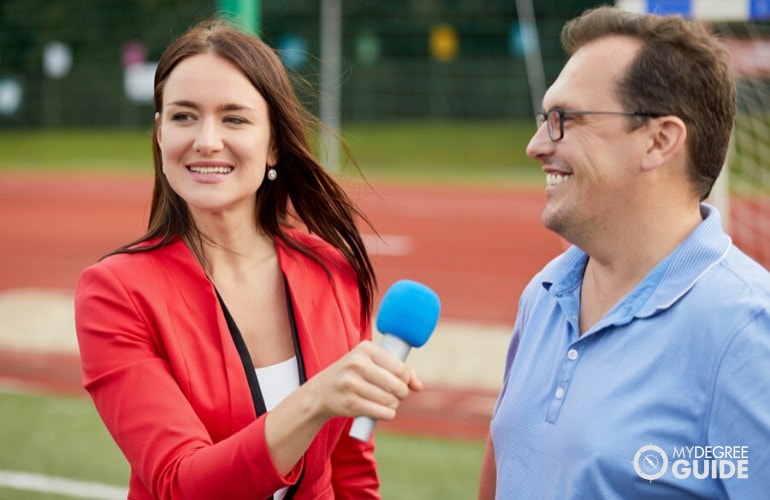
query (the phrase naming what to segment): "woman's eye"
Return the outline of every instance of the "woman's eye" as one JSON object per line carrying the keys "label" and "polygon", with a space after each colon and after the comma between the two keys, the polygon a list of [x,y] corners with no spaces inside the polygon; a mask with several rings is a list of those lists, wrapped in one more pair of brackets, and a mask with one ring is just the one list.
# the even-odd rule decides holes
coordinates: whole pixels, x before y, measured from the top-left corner
{"label": "woman's eye", "polygon": [[229,116],[231,117],[227,117],[223,120],[227,123],[236,124],[242,124],[247,122],[242,118],[234,116]]}
{"label": "woman's eye", "polygon": [[171,120],[174,121],[187,121],[192,120],[193,116],[189,113],[183,112],[179,112],[177,113],[173,113],[171,116]]}

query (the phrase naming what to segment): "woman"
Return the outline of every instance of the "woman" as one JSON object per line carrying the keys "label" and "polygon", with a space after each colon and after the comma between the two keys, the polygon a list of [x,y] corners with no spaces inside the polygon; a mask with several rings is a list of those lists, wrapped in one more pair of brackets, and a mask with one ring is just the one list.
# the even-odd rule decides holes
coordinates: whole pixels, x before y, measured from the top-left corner
{"label": "woman", "polygon": [[407,366],[369,341],[375,275],[354,221],[361,214],[310,153],[304,132],[313,120],[298,102],[279,59],[267,45],[221,21],[200,24],[172,43],[160,58],[155,78],[155,122],[153,140],[155,179],[148,233],[82,272],[76,294],[76,322],[85,385],[107,427],[131,465],[129,498],[327,498],[378,498],[378,486],[372,441],[364,443],[347,436],[353,415],[386,420],[394,418],[399,401],[422,384]]}

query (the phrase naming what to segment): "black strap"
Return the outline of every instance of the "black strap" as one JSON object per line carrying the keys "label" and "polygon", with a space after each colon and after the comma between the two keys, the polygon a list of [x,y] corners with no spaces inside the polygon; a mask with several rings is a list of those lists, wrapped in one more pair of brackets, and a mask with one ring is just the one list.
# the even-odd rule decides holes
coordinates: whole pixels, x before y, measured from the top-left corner
{"label": "black strap", "polygon": [[237,350],[242,364],[244,368],[257,416],[267,413],[263,395],[256,375],[256,371],[242,335],[233,318],[217,290],[217,296],[223,311],[228,327]]}
{"label": "black strap", "polygon": [[[284,285],[286,301],[290,322],[290,326],[298,368],[299,384],[301,385],[306,382],[306,373],[298,334],[296,324],[292,299],[288,282],[284,274]],[[288,489],[284,498],[286,500],[293,500],[299,488],[305,473],[305,468],[303,467],[298,480]]]}
{"label": "black strap", "polygon": [[294,346],[294,349],[297,360],[299,380],[299,385],[306,383],[306,374],[302,352],[297,329],[293,305],[292,299],[288,282],[284,275],[284,286],[290,324],[291,333]]}
{"label": "black strap", "polygon": [[[245,371],[257,417],[267,412],[264,399],[250,354],[240,331],[232,316],[218,291],[215,290],[224,314],[230,332]],[[283,280],[293,345],[297,362],[299,382],[300,386],[306,382],[306,373],[296,323],[291,295],[287,279],[284,274]],[[284,498],[288,500],[293,499],[304,476],[304,467],[296,483],[289,487]]]}

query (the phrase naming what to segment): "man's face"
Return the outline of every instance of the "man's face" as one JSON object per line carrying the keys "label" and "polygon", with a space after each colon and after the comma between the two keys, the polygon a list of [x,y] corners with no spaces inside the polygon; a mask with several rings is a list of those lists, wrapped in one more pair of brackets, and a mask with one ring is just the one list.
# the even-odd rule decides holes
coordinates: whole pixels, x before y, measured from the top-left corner
{"label": "man's face", "polygon": [[[615,221],[623,221],[625,203],[635,195],[634,182],[638,173],[644,137],[629,128],[629,116],[606,114],[564,116],[563,137],[557,142],[550,140],[545,123],[538,129],[527,146],[527,155],[541,162],[546,178],[546,206],[541,217],[545,226],[578,245],[588,241]],[[624,109],[619,100],[615,89],[640,47],[640,42],[630,38],[612,36],[592,42],[579,49],[568,61],[557,79],[544,95],[543,110],[561,109],[569,111],[598,111],[609,112],[638,111]]]}

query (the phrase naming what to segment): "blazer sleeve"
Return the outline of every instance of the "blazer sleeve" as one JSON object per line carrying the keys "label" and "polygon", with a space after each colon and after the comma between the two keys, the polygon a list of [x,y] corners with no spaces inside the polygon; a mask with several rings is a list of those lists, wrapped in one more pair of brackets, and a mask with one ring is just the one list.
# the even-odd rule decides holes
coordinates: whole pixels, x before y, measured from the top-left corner
{"label": "blazer sleeve", "polygon": [[[379,499],[379,481],[374,453],[375,444],[374,435],[365,443],[349,436],[349,431],[354,419],[347,418],[339,440],[332,453],[332,481],[336,499]],[[349,266],[341,265],[335,290],[342,317],[346,318],[348,342],[351,349],[361,341],[372,340],[371,320],[361,326],[361,304],[356,278]]]}
{"label": "blazer sleeve", "polygon": [[[343,356],[361,342],[372,338],[370,320],[364,320],[357,278],[354,270],[338,249],[314,235],[291,229],[286,231],[291,239],[317,256],[320,262],[294,250],[287,244],[278,245],[281,266],[288,279],[295,307],[295,316],[308,377],[312,377]],[[363,443],[348,435],[353,418],[336,417],[327,422],[324,433],[315,439],[321,453],[308,454],[308,462],[323,460],[329,465],[329,492],[337,499],[379,499],[379,481],[377,475],[373,440]],[[317,493],[300,487],[298,498],[316,497]]]}
{"label": "blazer sleeve", "polygon": [[341,436],[332,454],[333,474],[332,480],[336,499],[348,499],[352,500],[365,499],[379,499],[379,481],[376,471],[376,461],[374,455],[374,437],[372,436],[368,442],[363,443],[348,435],[353,419],[348,419]]}
{"label": "blazer sleeve", "polygon": [[75,298],[76,329],[82,360],[83,382],[108,430],[131,464],[132,484],[137,477],[154,498],[180,498],[191,499],[268,497],[272,492],[297,480],[304,463],[304,458],[287,477],[281,477],[276,471],[268,451],[264,431],[264,416],[249,423],[227,438],[215,443],[183,392],[173,373],[162,344],[157,341],[158,329],[151,309],[166,307],[158,291],[135,278],[131,288],[131,275],[142,276],[142,270],[129,267],[109,266],[103,261],[83,271],[77,287]]}

